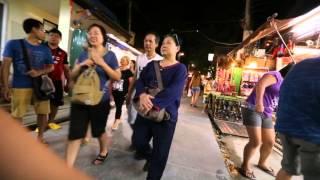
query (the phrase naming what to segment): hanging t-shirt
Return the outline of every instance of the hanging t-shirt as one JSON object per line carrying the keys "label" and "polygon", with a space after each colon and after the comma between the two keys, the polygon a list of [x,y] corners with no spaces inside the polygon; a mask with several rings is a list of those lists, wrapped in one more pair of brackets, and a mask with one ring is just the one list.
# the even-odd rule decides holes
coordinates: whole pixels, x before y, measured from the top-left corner
{"label": "hanging t-shirt", "polygon": [[126,70],[121,71],[121,80],[113,82],[112,87],[113,85],[113,91],[118,91],[122,92],[126,94],[128,92],[129,82],[129,78],[132,77],[133,77],[133,72],[132,74],[131,70],[128,69]]}

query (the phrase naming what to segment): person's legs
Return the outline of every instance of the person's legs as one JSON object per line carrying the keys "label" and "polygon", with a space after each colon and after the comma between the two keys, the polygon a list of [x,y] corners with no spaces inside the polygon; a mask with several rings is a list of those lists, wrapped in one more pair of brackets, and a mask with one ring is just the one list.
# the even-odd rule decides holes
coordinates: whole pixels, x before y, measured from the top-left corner
{"label": "person's legs", "polygon": [[57,106],[52,103],[50,103],[50,111],[48,123],[52,123],[54,120],[58,111],[58,106]]}
{"label": "person's legs", "polygon": [[62,127],[55,123],[54,124],[54,120],[58,111],[58,107],[63,105],[64,104],[63,97],[63,85],[62,81],[53,81],[55,88],[56,92],[55,90],[54,96],[51,100],[50,98],[50,111],[48,123],[49,128],[50,128],[55,130],[60,128]]}
{"label": "person's legs", "polygon": [[92,162],[94,165],[98,165],[103,163],[106,158],[108,154],[108,138],[107,134],[105,130],[108,116],[110,111],[110,106],[109,101],[104,101],[93,107],[90,112],[91,123],[92,133],[93,137],[97,137],[99,142],[99,153],[95,160]]}
{"label": "person's legs", "polygon": [[266,119],[263,119],[263,121],[269,121],[268,126],[263,125],[267,123],[263,123],[261,131],[262,143],[260,150],[260,156],[259,160],[258,165],[260,168],[272,171],[274,170],[270,169],[266,164],[267,159],[272,152],[273,147],[275,142],[275,132],[273,126],[271,117]]}
{"label": "person's legs", "polygon": [[124,94],[122,92],[114,91],[113,90],[113,95],[116,106],[115,120],[113,124],[112,129],[114,130],[118,129],[118,127],[121,121],[122,108],[125,98],[124,99]]}
{"label": "person's legs", "polygon": [[34,108],[37,115],[37,123],[39,130],[38,135],[38,139],[41,141],[43,141],[43,135],[47,127],[48,123],[48,115],[50,112],[50,104],[49,100],[41,101],[34,99]]}
{"label": "person's legs", "polygon": [[136,159],[140,160],[141,159],[145,159],[149,157],[151,152],[150,141],[152,137],[152,122],[149,122],[151,121],[145,119],[138,115],[136,121],[134,125],[134,131],[132,139],[132,143],[133,145],[136,149],[136,156],[135,154]]}
{"label": "person's legs", "polygon": [[243,162],[241,166],[245,171],[253,171],[250,169],[252,169],[249,164],[252,157],[253,156],[257,149],[261,144],[261,128],[255,127],[246,126],[246,127],[248,134],[249,138],[249,142],[246,145],[244,149],[243,158]]}
{"label": "person's legs", "polygon": [[315,144],[311,142],[300,139],[293,138],[293,142],[300,145],[299,152],[301,159],[301,171],[303,175],[305,180],[318,180],[320,177],[320,144]]}
{"label": "person's legs", "polygon": [[195,92],[194,103],[193,105],[196,106],[198,101],[198,99],[200,95],[200,90],[199,89]]}
{"label": "person's legs", "polygon": [[278,134],[279,137],[281,141],[282,146],[283,158],[281,162],[281,169],[278,173],[276,177],[276,180],[289,180],[291,179],[293,175],[300,175],[301,167],[301,158],[298,152],[298,150],[300,147],[301,146],[293,143],[291,138],[286,135],[282,134]]}
{"label": "person's legs", "polygon": [[291,180],[292,176],[292,174],[291,176],[288,172],[281,168],[279,172],[277,173],[276,180]]}
{"label": "person's legs", "polygon": [[78,154],[81,142],[81,139],[77,139],[75,140],[68,140],[66,151],[66,160],[67,164],[69,167],[73,167],[75,161]]}
{"label": "person's legs", "polygon": [[151,157],[149,160],[150,166],[149,164],[147,180],[160,180],[165,169],[170,149],[175,130],[176,125],[177,124],[169,121],[164,121],[166,122],[158,123],[154,123],[152,128],[153,140],[153,149]]}
{"label": "person's legs", "polygon": [[11,109],[11,114],[13,118],[17,120],[21,123],[23,123],[22,120],[23,116],[26,114],[28,107],[31,103],[32,97],[32,89],[30,88],[20,88],[22,89],[13,88],[12,90]]}
{"label": "person's legs", "polygon": [[75,161],[80,147],[81,141],[82,138],[85,137],[87,130],[89,122],[89,112],[90,106],[87,106],[75,104],[71,104],[70,121],[69,130],[68,141],[66,151],[66,159],[68,166],[72,167]]}

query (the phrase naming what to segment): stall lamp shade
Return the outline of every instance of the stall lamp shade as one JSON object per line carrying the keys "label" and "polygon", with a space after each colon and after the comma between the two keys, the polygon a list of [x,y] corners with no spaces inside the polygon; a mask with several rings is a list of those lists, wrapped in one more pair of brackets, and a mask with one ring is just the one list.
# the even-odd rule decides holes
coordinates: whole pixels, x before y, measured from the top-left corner
{"label": "stall lamp shade", "polygon": [[213,61],[214,55],[213,53],[209,53],[208,56],[208,61],[211,61],[209,62]]}

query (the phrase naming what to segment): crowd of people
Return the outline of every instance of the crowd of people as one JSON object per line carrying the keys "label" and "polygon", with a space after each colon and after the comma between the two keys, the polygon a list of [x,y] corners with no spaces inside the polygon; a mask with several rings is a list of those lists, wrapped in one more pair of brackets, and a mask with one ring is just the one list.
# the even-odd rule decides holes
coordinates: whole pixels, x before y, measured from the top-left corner
{"label": "crowd of people", "polygon": [[[106,125],[110,109],[110,100],[115,101],[116,109],[112,130],[117,130],[121,122],[122,106],[126,101],[128,112],[128,121],[133,131],[131,146],[136,150],[135,159],[145,159],[147,162],[144,168],[148,173],[147,179],[160,179],[165,168],[178,116],[178,110],[187,73],[186,66],[176,60],[176,56],[180,49],[181,44],[177,35],[169,34],[165,36],[161,45],[159,35],[154,32],[147,33],[144,39],[144,53],[133,61],[127,56],[123,56],[120,60],[120,67],[116,55],[106,47],[107,40],[106,31],[102,25],[92,24],[88,29],[87,41],[88,47],[84,49],[78,58],[74,67],[70,70],[67,58],[67,53],[59,47],[62,35],[58,29],[53,29],[48,32],[47,42],[45,44],[46,34],[43,25],[40,21],[28,18],[23,23],[23,28],[27,36],[23,39],[15,39],[7,42],[3,55],[3,64],[1,72],[1,80],[3,85],[2,94],[4,99],[11,102],[11,116],[22,124],[22,120],[26,113],[29,105],[33,105],[37,118],[37,130],[39,143],[47,143],[43,135],[47,128],[57,129],[62,128],[54,122],[59,106],[64,105],[64,92],[73,92],[82,74],[88,69],[93,69],[99,80],[99,87],[96,92],[102,92],[98,104],[88,104],[71,101],[70,120],[65,160],[68,167],[73,167],[82,141],[91,133],[92,137],[98,138],[99,146],[99,153],[92,162],[93,165],[99,165],[105,162],[109,154],[108,139],[106,132]],[[40,99],[35,94],[35,78],[49,75],[55,90],[50,99]],[[157,74],[152,65],[152,61],[157,61],[160,69],[160,75],[164,81],[162,90],[154,95],[150,95],[147,91],[157,87]],[[154,115],[159,113],[161,108],[170,118],[157,122],[145,115],[152,111]],[[133,105],[133,99],[139,99],[138,112]],[[11,64],[13,64],[13,78],[11,83],[9,77]],[[159,45],[162,56],[156,53],[156,49]],[[75,96],[79,92],[74,92],[71,96]],[[172,94],[173,88],[176,94]],[[27,53],[23,53],[25,48]]]}

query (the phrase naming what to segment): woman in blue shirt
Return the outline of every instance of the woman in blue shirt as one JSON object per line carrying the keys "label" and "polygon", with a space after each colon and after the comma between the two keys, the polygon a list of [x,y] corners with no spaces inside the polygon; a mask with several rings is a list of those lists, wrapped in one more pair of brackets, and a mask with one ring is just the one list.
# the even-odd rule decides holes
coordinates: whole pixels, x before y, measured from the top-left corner
{"label": "woman in blue shirt", "polygon": [[82,139],[85,137],[89,123],[90,121],[92,136],[98,138],[100,147],[100,151],[97,157],[92,163],[96,165],[103,163],[108,154],[107,143],[107,135],[105,131],[106,123],[110,108],[109,101],[109,91],[104,89],[106,83],[109,79],[120,80],[121,74],[115,54],[105,48],[107,38],[105,29],[101,26],[97,24],[93,24],[88,29],[88,41],[89,47],[87,51],[82,52],[78,59],[78,61],[71,74],[72,79],[76,79],[83,67],[96,65],[96,71],[99,76],[100,82],[100,89],[104,90],[104,94],[99,104],[92,106],[72,103],[71,106],[70,119],[70,123],[68,141],[66,156],[67,163],[69,166],[73,166],[77,156]]}
{"label": "woman in blue shirt", "polygon": [[[161,53],[164,58],[163,60],[159,61],[161,75],[163,83],[164,89],[154,97],[145,92],[146,88],[152,88],[157,87],[156,74],[154,68],[154,61],[149,63],[143,70],[136,84],[136,93],[135,97],[140,99],[140,107],[143,111],[147,112],[153,109],[161,109],[165,108],[170,115],[170,120],[166,120],[159,123],[146,119],[139,115],[138,114],[134,129],[133,141],[138,153],[146,155],[147,163],[146,170],[148,170],[148,174],[147,179],[160,179],[165,168],[177,121],[178,117],[178,109],[180,105],[180,101],[187,76],[187,71],[185,66],[176,60],[176,55],[180,50],[180,46],[177,34],[171,35],[166,35],[162,43],[161,49]],[[149,143],[152,137],[153,139],[153,150],[150,150]]]}

